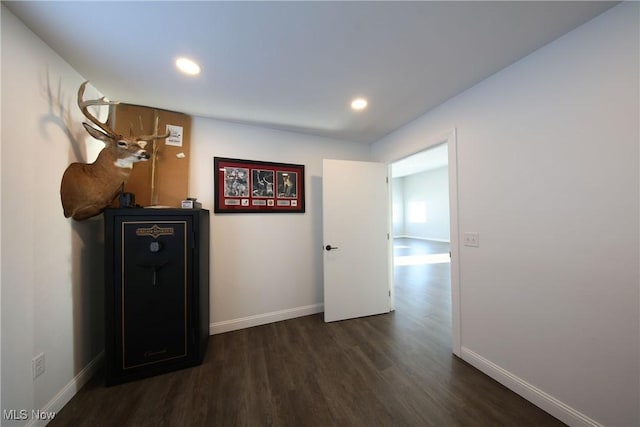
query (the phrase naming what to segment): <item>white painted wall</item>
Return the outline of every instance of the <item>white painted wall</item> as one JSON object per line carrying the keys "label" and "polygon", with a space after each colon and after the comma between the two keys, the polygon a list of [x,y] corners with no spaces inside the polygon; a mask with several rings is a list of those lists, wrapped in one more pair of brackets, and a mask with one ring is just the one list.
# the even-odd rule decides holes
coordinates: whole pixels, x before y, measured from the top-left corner
{"label": "white painted wall", "polygon": [[[38,409],[59,410],[86,378],[103,347],[103,252],[101,219],[78,223],[64,218],[59,196],[59,185],[63,172],[69,163],[78,159],[87,160],[87,145],[93,142],[81,125],[81,115],[75,104],[76,92],[83,78],[12,15],[3,5],[1,11],[2,94],[1,178],[2,210],[1,270],[2,298],[1,316],[2,339],[2,409]],[[32,380],[31,359],[41,352],[45,353],[46,373]],[[2,425],[16,425],[3,420]]]}
{"label": "white painted wall", "polygon": [[[211,332],[216,333],[322,311],[323,295],[323,273],[321,197],[322,193],[322,159],[369,160],[369,146],[349,142],[229,123],[196,117],[193,121],[189,185],[191,197],[197,197],[212,214],[211,243]],[[306,198],[306,214],[213,214],[213,156],[302,164],[305,164]]]}
{"label": "white painted wall", "polygon": [[[403,235],[410,237],[431,240],[448,242],[450,240],[448,174],[447,166],[403,177],[404,230]],[[424,203],[426,216],[424,222],[412,222],[410,217],[411,203]]]}
{"label": "white painted wall", "polygon": [[421,150],[420,142],[451,129],[457,128],[460,231],[480,232],[480,248],[460,247],[462,351],[465,358],[575,426],[594,421],[609,426],[640,426],[639,283],[639,46],[639,3],[621,4],[372,145],[375,158],[390,162]]}

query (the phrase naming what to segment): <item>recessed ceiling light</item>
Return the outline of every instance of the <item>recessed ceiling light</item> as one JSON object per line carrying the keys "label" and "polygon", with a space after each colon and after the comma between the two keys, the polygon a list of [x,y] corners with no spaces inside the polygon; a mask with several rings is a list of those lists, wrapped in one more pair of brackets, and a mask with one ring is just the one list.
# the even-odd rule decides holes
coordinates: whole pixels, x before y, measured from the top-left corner
{"label": "recessed ceiling light", "polygon": [[351,103],[351,108],[358,111],[366,108],[368,104],[367,100],[363,98],[355,98]]}
{"label": "recessed ceiling light", "polygon": [[175,63],[178,69],[184,73],[190,75],[196,75],[200,73],[201,69],[199,65],[195,61],[183,57],[177,59]]}

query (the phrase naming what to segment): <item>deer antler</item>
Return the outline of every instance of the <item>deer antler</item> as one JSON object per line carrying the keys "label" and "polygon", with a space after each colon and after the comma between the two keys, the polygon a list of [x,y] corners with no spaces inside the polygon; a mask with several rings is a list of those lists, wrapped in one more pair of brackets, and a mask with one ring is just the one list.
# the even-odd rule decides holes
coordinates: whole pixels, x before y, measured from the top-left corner
{"label": "deer antler", "polygon": [[146,135],[136,136],[135,138],[140,141],[151,141],[155,139],[164,139],[170,136],[170,132],[168,132],[162,135],[158,135],[158,131],[159,119],[158,115],[156,114],[155,118],[154,127],[154,133],[150,135]]}
{"label": "deer antler", "polygon": [[104,123],[99,120],[93,115],[88,111],[88,107],[94,105],[102,106],[103,105],[109,105],[118,104],[118,101],[107,101],[103,95],[100,99],[92,100],[83,100],[83,97],[86,86],[90,81],[85,81],[80,87],[78,91],[78,105],[80,109],[86,118],[108,135],[112,137],[117,139],[118,136],[111,128],[106,122]]}

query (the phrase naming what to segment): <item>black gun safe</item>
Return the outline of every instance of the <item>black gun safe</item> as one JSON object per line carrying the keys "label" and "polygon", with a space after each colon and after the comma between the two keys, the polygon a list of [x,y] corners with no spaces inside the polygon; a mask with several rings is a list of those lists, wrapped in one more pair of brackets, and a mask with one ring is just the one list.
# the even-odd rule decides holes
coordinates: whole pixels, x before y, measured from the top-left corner
{"label": "black gun safe", "polygon": [[197,365],[202,363],[209,335],[209,211],[201,209],[144,208],[105,209],[105,310],[106,324],[105,333],[106,385],[112,385]]}

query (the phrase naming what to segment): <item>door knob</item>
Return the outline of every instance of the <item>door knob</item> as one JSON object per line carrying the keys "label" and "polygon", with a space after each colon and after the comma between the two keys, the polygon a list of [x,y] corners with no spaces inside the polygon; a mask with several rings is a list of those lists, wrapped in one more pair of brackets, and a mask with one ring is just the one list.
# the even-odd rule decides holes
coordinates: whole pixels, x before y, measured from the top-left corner
{"label": "door knob", "polygon": [[326,245],[325,249],[328,251],[335,250],[333,249],[338,249],[338,247],[336,246]]}

